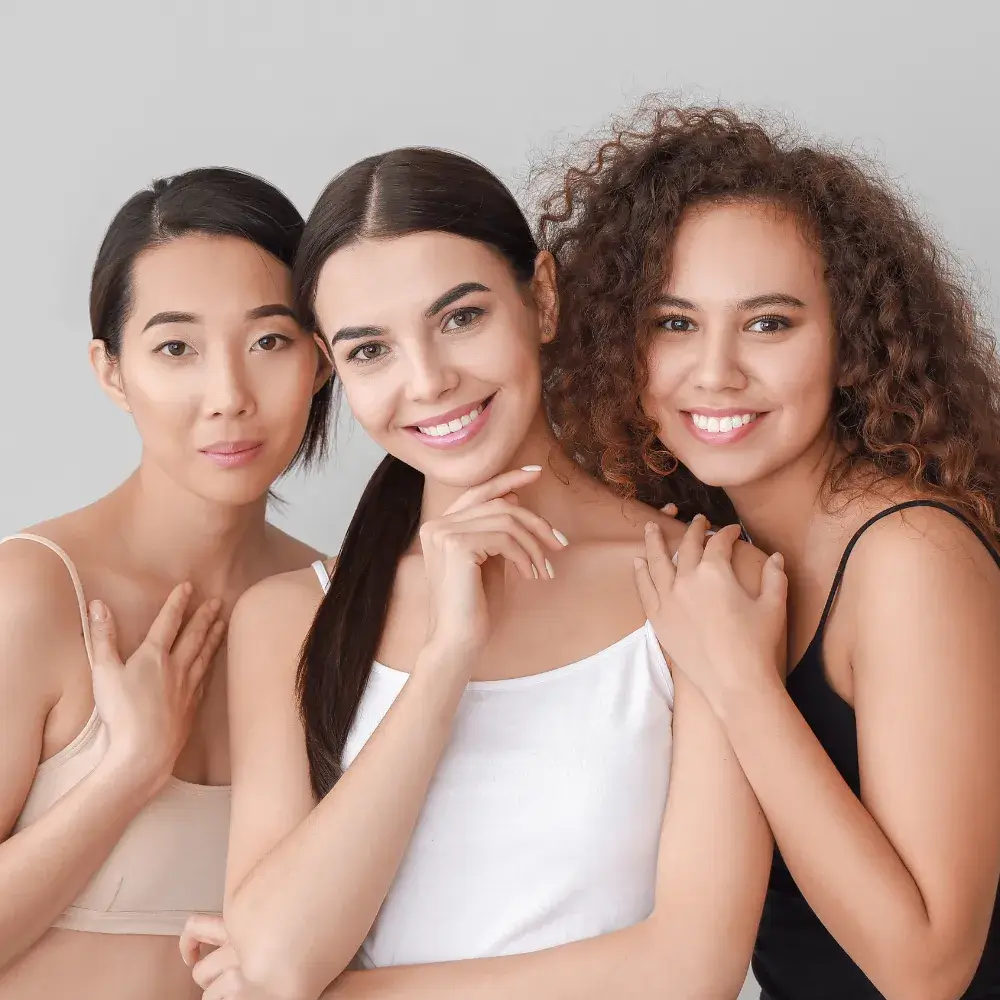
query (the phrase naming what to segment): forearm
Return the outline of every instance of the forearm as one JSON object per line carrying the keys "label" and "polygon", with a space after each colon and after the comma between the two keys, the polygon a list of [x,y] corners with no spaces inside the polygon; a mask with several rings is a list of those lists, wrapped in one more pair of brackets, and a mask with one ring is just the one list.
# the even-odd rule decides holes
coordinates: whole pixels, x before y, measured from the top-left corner
{"label": "forearm", "polygon": [[6,966],[38,940],[81,891],[110,854],[127,827],[153,794],[156,784],[140,774],[107,759],[34,822],[0,844],[0,969]]}
{"label": "forearm", "polygon": [[860,800],[852,792],[785,691],[777,682],[734,693],[722,715],[731,743],[766,816],[781,854],[807,902],[837,941],[884,994],[909,997],[910,983],[924,984],[934,976],[940,950],[936,947],[935,928],[920,889],[894,848]]}
{"label": "forearm", "polygon": [[346,973],[322,995],[323,1000],[434,1000],[449,995],[470,1000],[558,1000],[653,1000],[735,1000],[743,982],[745,971],[735,977],[719,972],[702,961],[702,954],[679,946],[689,936],[679,926],[674,934],[660,922],[651,919],[633,927],[591,939],[521,955]]}
{"label": "forearm", "polygon": [[426,650],[387,714],[344,775],[303,822],[253,869],[226,906],[226,925],[247,977],[281,996],[314,996],[348,966],[370,929],[399,866],[423,804],[430,781],[449,737],[467,673]]}

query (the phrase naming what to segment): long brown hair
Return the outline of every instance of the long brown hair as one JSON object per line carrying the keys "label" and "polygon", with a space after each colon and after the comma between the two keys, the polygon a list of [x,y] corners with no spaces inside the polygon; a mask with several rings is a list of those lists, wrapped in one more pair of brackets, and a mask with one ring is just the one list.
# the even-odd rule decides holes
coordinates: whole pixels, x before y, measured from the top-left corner
{"label": "long brown hair", "polygon": [[[399,561],[412,542],[418,528],[423,492],[423,474],[390,455],[382,461],[366,488],[347,531],[332,580],[304,644],[298,672],[298,694],[314,793],[321,798],[341,776],[343,749],[378,652]],[[458,154],[432,149],[400,149],[361,160],[334,178],[323,192],[306,223],[294,270],[297,310],[308,328],[319,330],[313,307],[321,268],[336,251],[361,239],[386,239],[424,231],[446,232],[486,244],[506,259],[519,283],[531,281],[538,249],[530,228],[514,197],[498,179],[484,167]]]}
{"label": "long brown hair", "polygon": [[700,508],[717,521],[732,520],[733,512],[721,490],[708,490],[666,452],[638,400],[646,379],[647,332],[641,319],[669,274],[671,248],[682,216],[693,204],[739,199],[775,203],[793,212],[824,258],[838,340],[840,384],[830,404],[835,437],[847,456],[831,472],[829,484],[833,492],[901,480],[916,494],[951,501],[996,537],[1000,520],[1000,367],[993,336],[979,324],[971,297],[938,243],[901,197],[870,168],[842,152],[821,149],[723,108],[684,108],[647,103],[633,120],[620,125],[581,165],[565,168],[555,191],[545,200],[540,229],[542,247],[551,250],[558,264],[561,310],[559,336],[545,351],[547,406],[568,453],[622,492],[659,504],[674,500],[689,514]]}

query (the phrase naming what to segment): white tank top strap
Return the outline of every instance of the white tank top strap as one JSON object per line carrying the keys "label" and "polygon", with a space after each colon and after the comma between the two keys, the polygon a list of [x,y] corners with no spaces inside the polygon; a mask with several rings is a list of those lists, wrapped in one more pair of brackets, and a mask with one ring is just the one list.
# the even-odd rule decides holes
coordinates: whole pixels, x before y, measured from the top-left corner
{"label": "white tank top strap", "polygon": [[87,605],[81,581],[74,563],[65,551],[56,543],[45,537],[29,533],[16,533],[0,539],[0,544],[12,540],[18,539],[32,541],[44,546],[58,556],[65,566],[72,581],[77,599],[82,625],[82,632],[89,663],[93,665],[94,656],[89,625],[89,618]]}
{"label": "white tank top strap", "polygon": [[324,593],[328,590],[331,582],[329,573],[323,560],[317,560],[311,564],[313,569],[316,574]]}

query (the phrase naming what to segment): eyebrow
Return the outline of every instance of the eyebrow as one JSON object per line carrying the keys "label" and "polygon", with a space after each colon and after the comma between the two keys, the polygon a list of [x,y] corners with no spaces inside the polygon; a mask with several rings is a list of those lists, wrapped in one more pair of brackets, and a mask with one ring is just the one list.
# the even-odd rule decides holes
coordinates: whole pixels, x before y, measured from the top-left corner
{"label": "eyebrow", "polygon": [[[454,302],[473,292],[489,292],[490,288],[478,282],[464,282],[454,287],[434,301],[424,312],[424,317],[430,319]],[[377,326],[350,326],[339,329],[330,340],[331,346],[339,342],[356,340],[385,335],[385,329]]]}
{"label": "eyebrow", "polygon": [[[201,321],[202,317],[192,313],[173,311],[164,311],[156,314],[149,319],[143,328],[143,333],[154,326],[172,324],[192,324]],[[249,310],[246,314],[247,320],[255,320],[264,318],[282,316],[297,320],[296,315],[293,310],[284,304],[276,303],[271,303]]]}
{"label": "eyebrow", "polygon": [[[741,300],[735,303],[735,309],[742,312],[749,311],[766,306],[785,306],[793,308],[806,308],[806,303],[795,297],[785,293],[774,292],[776,293],[767,293]],[[691,301],[671,295],[663,295],[656,300],[654,305],[696,311],[698,307]]]}

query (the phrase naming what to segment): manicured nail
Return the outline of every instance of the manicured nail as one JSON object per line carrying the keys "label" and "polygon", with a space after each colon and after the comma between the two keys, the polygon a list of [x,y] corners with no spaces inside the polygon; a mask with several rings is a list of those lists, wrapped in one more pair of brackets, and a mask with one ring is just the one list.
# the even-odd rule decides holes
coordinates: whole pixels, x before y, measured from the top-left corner
{"label": "manicured nail", "polygon": [[706,519],[704,515],[700,513],[694,515],[691,523],[705,521]]}
{"label": "manicured nail", "polygon": [[553,528],[552,532],[555,537],[564,547],[569,545],[568,539],[562,532],[557,529]]}
{"label": "manicured nail", "polygon": [[772,553],[772,559],[779,570],[784,570],[784,560],[783,556],[780,552]]}
{"label": "manicured nail", "polygon": [[533,576],[536,580],[539,579],[539,575],[537,570],[534,564],[532,564],[531,567],[532,572]]}
{"label": "manicured nail", "polygon": [[106,620],[107,616],[107,608],[101,601],[97,600],[90,603],[90,617],[93,622],[100,622]]}
{"label": "manicured nail", "polygon": [[539,465],[526,465],[528,466],[521,467],[521,471],[532,472],[540,472],[542,467]]}
{"label": "manicured nail", "polygon": [[646,565],[646,561],[640,557],[634,557],[634,568],[637,570],[644,568]]}
{"label": "manicured nail", "polygon": [[652,521],[648,521],[645,525],[645,533],[649,534],[656,530],[656,525]]}
{"label": "manicured nail", "polygon": [[545,566],[550,578],[554,578],[554,569],[550,561],[546,557],[545,562]]}

